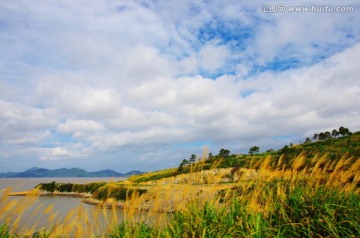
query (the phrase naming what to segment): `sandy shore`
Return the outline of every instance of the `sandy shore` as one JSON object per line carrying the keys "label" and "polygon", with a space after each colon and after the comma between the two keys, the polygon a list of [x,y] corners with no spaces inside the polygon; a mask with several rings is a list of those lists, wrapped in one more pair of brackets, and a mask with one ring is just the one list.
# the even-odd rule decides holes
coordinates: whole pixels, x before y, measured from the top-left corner
{"label": "sandy shore", "polygon": [[90,198],[86,198],[81,201],[87,204],[103,207],[101,208],[110,208],[114,207],[121,208],[123,209],[125,206],[124,202],[120,201],[101,201],[96,199]]}
{"label": "sandy shore", "polygon": [[23,191],[19,192],[13,192],[8,195],[11,196],[64,196],[80,198],[91,198],[92,195],[89,193],[85,193],[67,192],[48,192],[34,189],[34,190]]}
{"label": "sandy shore", "polygon": [[123,201],[115,201],[111,199],[106,201],[101,201],[96,199],[90,198],[86,198],[81,201],[87,204],[98,206],[102,208],[106,208],[110,209],[114,207],[122,209],[127,209],[139,211],[147,211],[163,213],[172,213],[175,212],[171,210],[167,210],[160,207],[155,207],[148,204],[143,204],[135,205],[127,204]]}

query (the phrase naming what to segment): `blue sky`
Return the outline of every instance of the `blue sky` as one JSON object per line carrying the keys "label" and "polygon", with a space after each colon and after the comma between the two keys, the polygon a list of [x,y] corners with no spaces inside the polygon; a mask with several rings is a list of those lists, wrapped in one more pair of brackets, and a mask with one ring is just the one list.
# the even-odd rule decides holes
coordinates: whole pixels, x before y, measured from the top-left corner
{"label": "blue sky", "polygon": [[[35,1],[14,0],[0,2],[0,172],[24,170],[34,166],[47,168],[78,167],[92,171],[109,168],[122,172],[137,170],[149,171],[176,166],[192,154],[201,155],[204,148],[216,155],[222,147],[234,153],[245,153],[255,144],[263,150],[280,148],[289,143],[297,143],[317,132],[345,126],[352,131],[360,130],[360,109],[358,105],[360,90],[360,27],[359,3],[355,1],[296,1],[296,5],[332,5],[355,6],[354,12],[340,13],[262,13],[262,5],[272,3],[268,1],[177,1],[89,0]],[[283,2],[289,6],[292,1]]]}

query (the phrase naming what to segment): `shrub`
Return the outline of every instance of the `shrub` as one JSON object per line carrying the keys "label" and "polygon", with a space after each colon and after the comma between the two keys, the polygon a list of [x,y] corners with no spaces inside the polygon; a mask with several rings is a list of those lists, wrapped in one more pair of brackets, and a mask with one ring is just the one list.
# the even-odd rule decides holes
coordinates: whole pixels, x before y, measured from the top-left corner
{"label": "shrub", "polygon": [[58,183],[60,184],[56,184],[56,190],[60,192],[71,192],[73,187],[73,184],[71,183]]}
{"label": "shrub", "polygon": [[108,198],[113,198],[116,200],[125,200],[129,197],[130,197],[136,192],[140,195],[148,191],[146,189],[142,189],[128,188],[124,186],[111,185],[106,185],[101,187],[93,193],[93,198],[104,201]]}
{"label": "shrub", "polygon": [[51,181],[53,182],[45,183],[40,183],[40,184],[36,186],[36,188],[49,192],[54,192],[56,184],[55,181]]}
{"label": "shrub", "polygon": [[72,190],[73,192],[86,193],[93,193],[98,189],[103,186],[106,185],[106,182],[92,182],[94,183],[80,184],[74,184]]}

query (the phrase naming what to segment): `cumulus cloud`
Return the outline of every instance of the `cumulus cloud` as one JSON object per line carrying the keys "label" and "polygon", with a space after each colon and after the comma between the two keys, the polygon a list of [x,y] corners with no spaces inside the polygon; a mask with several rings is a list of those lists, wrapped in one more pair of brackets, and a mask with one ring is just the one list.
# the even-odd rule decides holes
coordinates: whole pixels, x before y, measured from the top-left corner
{"label": "cumulus cloud", "polygon": [[80,133],[84,132],[89,133],[94,133],[99,132],[104,130],[104,129],[103,125],[95,121],[91,120],[67,120],[67,121],[58,125],[57,130],[61,133]]}
{"label": "cumulus cloud", "polygon": [[[261,13],[261,4],[249,1],[69,1],[38,3],[17,0],[0,3],[0,123],[0,160],[5,161],[4,172],[20,163],[23,168],[45,165],[50,168],[79,166],[90,170],[97,168],[112,168],[123,172],[134,169],[151,170],[177,165],[182,159],[199,152],[206,143],[214,154],[223,146],[235,152],[246,152],[250,146],[258,145],[262,148],[277,148],[291,142],[297,142],[317,131],[332,129],[342,125],[354,130],[360,130],[357,98],[360,93],[358,60],[360,53],[360,30],[356,24],[360,19],[357,13],[331,14],[300,13],[268,14]],[[357,5],[354,1],[343,3]]]}
{"label": "cumulus cloud", "polygon": [[16,144],[36,144],[41,142],[41,141],[49,136],[49,130],[52,126],[56,125],[57,120],[52,109],[44,110],[26,106],[19,103],[11,102],[0,100],[0,112],[1,110],[0,119],[0,138],[3,143]]}
{"label": "cumulus cloud", "polygon": [[206,70],[210,71],[214,71],[223,66],[224,65],[226,60],[230,53],[227,47],[223,45],[218,45],[210,43],[203,46],[200,51],[200,60],[202,67]]}
{"label": "cumulus cloud", "polygon": [[65,160],[69,160],[73,161],[78,159],[82,159],[88,157],[89,155],[88,151],[86,149],[85,150],[81,144],[74,144],[69,146],[69,148],[63,147],[42,148],[38,151],[43,155],[39,158],[39,160],[44,161],[50,161]]}
{"label": "cumulus cloud", "polygon": [[154,79],[154,78],[167,76],[168,77],[172,75],[174,71],[173,67],[168,60],[160,55],[157,49],[151,46],[147,46],[142,44],[140,44],[131,49],[130,53],[126,57],[125,69],[127,73],[126,77],[130,80],[134,81],[150,79]]}

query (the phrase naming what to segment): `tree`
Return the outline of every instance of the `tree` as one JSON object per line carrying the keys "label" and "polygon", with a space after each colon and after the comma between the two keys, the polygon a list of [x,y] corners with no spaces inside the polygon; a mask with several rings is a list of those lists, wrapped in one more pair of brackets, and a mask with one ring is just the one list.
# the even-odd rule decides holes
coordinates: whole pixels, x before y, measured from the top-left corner
{"label": "tree", "polygon": [[314,140],[318,140],[319,138],[319,134],[315,133],[313,137]]}
{"label": "tree", "polygon": [[230,151],[226,149],[222,148],[219,152],[219,157],[223,157],[224,158],[230,156]]}
{"label": "tree", "polygon": [[190,164],[195,162],[196,160],[196,155],[194,154],[193,153],[189,159],[189,162]]}
{"label": "tree", "polygon": [[258,146],[254,146],[249,149],[249,154],[252,155],[255,153],[257,153],[261,150],[260,149]]}
{"label": "tree", "polygon": [[303,143],[311,143],[311,139],[310,138],[306,138],[305,142]]}
{"label": "tree", "polygon": [[350,133],[349,129],[342,126],[339,128],[339,135],[340,133],[343,137],[350,134]]}
{"label": "tree", "polygon": [[326,140],[331,138],[331,133],[328,131],[327,131],[323,134],[325,134],[325,138]]}
{"label": "tree", "polygon": [[289,150],[289,146],[287,145],[285,145],[281,150],[281,154],[286,154]]}
{"label": "tree", "polygon": [[340,134],[339,133],[336,129],[334,129],[331,134],[334,138],[338,138],[336,137]]}
{"label": "tree", "polygon": [[180,164],[178,168],[178,172],[182,172],[184,167],[188,165],[189,163],[189,161],[185,159],[183,159],[183,160]]}
{"label": "tree", "polygon": [[324,132],[320,132],[322,133],[319,133],[318,139],[321,140],[325,140],[326,138],[326,136]]}

